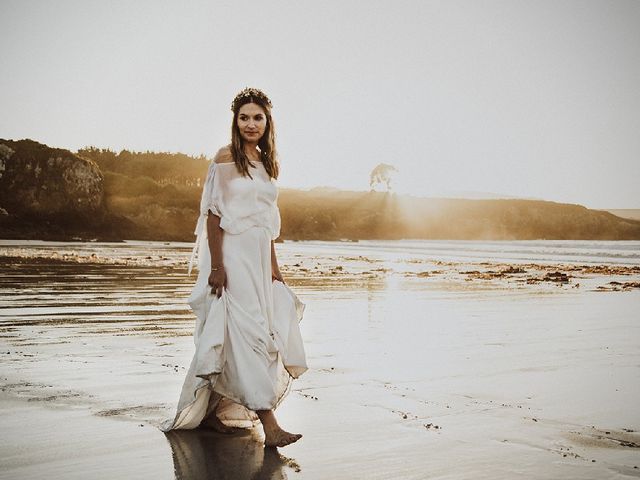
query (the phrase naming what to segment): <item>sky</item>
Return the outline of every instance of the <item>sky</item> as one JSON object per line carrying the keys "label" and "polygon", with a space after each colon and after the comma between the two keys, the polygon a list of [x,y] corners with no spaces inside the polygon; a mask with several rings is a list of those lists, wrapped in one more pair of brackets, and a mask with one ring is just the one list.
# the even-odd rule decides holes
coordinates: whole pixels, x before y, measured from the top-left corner
{"label": "sky", "polygon": [[381,162],[396,166],[393,191],[428,197],[469,197],[486,196],[532,198],[579,204],[592,208],[640,208],[640,2],[619,0],[483,1],[224,1],[67,1],[0,0],[0,105],[0,138],[36,140],[51,146],[73,150],[86,147],[212,155],[230,140],[231,100],[245,86],[259,87],[271,97],[282,172],[278,180],[280,187],[306,189],[323,186],[352,190],[369,190],[369,172]]}

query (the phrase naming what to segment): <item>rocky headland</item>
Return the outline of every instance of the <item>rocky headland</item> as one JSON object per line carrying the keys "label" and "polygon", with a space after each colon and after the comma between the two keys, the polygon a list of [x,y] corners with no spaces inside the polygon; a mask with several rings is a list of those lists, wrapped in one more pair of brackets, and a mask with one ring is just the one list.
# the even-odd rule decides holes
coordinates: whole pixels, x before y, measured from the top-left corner
{"label": "rocky headland", "polygon": [[[121,240],[125,239],[179,241],[193,241],[193,229],[197,219],[202,182],[206,174],[209,159],[203,156],[193,157],[178,153],[114,151],[89,147],[76,152],[48,146],[29,139],[16,141],[0,139],[0,239],[81,240]],[[318,188],[308,191],[281,188],[278,201],[282,217],[281,239],[296,240],[425,239],[490,240],[552,239],[573,240],[640,240],[640,221],[632,218],[622,218],[609,212],[588,209],[583,206],[531,200],[482,200],[423,198],[376,191],[363,192]]]}
{"label": "rocky headland", "polygon": [[17,141],[0,139],[0,234],[2,238],[26,238],[56,240],[64,240],[72,238],[85,239],[99,237],[103,239],[119,239],[123,232],[121,227],[129,222],[125,219],[112,215],[105,207],[104,176],[98,166],[92,161],[74,154],[68,150],[50,147],[28,139]]}

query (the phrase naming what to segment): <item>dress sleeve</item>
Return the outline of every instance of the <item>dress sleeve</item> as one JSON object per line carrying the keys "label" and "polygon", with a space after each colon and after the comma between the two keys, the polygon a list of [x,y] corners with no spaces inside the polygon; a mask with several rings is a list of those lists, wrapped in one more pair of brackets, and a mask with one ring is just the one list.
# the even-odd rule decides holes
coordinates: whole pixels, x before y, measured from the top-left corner
{"label": "dress sleeve", "polygon": [[206,216],[210,210],[215,216],[222,217],[219,207],[218,192],[216,187],[217,173],[216,174],[218,168],[216,162],[211,162],[205,182],[200,205],[200,214]]}
{"label": "dress sleeve", "polygon": [[190,276],[193,265],[198,259],[200,250],[206,242],[206,217],[210,211],[215,215],[221,217],[219,206],[217,189],[215,188],[218,166],[213,160],[209,166],[203,189],[200,204],[200,212],[194,233],[197,236],[195,242],[189,262],[188,273]]}

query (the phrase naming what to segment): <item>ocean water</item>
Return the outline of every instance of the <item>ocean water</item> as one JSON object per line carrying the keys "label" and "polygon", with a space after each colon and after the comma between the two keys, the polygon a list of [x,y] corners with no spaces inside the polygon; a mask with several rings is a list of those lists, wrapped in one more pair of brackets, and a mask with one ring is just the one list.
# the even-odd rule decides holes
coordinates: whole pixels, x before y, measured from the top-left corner
{"label": "ocean water", "polygon": [[[301,256],[335,257],[340,256],[372,258],[395,262],[420,260],[479,262],[600,264],[623,265],[640,265],[640,241],[539,240],[533,241],[391,240],[362,240],[357,242],[345,241],[287,241],[277,245],[277,250],[285,254]],[[93,254],[112,259],[136,259],[136,263],[159,266],[187,264],[193,244],[184,242],[127,241],[118,243],[84,242],[57,242],[10,240],[0,240],[0,254],[15,256],[31,256],[35,254],[45,256],[72,254],[79,256],[89,256]]]}
{"label": "ocean water", "polygon": [[294,242],[301,252],[311,254],[372,255],[379,255],[391,260],[418,258],[445,261],[480,262],[545,263],[569,263],[635,265],[640,265],[640,241],[494,241],[426,240],[399,240],[391,241],[363,240],[358,242],[320,242],[314,241]]}

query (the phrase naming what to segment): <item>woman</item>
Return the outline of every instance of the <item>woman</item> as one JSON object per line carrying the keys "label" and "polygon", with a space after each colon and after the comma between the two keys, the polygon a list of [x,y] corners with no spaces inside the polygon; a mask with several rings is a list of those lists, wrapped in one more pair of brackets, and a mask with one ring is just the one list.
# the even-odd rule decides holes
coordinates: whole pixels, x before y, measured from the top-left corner
{"label": "woman", "polygon": [[284,446],[299,440],[302,435],[289,433],[279,426],[273,412],[288,392],[291,380],[308,370],[298,324],[302,317],[304,306],[283,280],[277,261],[274,243],[280,232],[280,218],[275,181],[279,172],[270,99],[259,89],[245,88],[233,100],[232,143],[220,150],[210,165],[201,200],[201,213],[196,230],[197,238],[190,264],[198,257],[199,275],[189,300],[197,318],[194,336],[196,351],[183,386],[176,417],[162,425],[163,430],[196,428],[203,423],[221,432],[232,433],[239,426],[249,426],[259,419],[263,426],[266,446]]}

